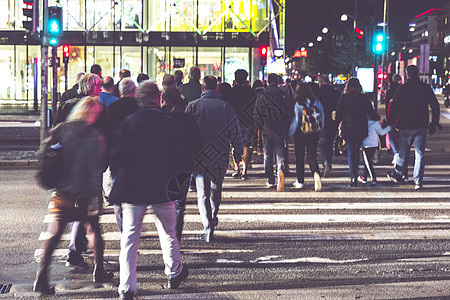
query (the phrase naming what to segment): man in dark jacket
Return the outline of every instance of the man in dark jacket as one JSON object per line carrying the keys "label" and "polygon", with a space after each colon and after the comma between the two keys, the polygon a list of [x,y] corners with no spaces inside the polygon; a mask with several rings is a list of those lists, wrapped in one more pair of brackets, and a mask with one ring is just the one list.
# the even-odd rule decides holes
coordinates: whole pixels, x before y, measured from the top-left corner
{"label": "man in dark jacket", "polygon": [[201,77],[201,73],[199,68],[197,67],[191,67],[188,77],[189,77],[189,82],[180,86],[179,88],[180,92],[186,101],[188,103],[192,101],[200,98],[202,93],[201,85],[199,81]]}
{"label": "man in dark jacket", "polygon": [[280,191],[284,190],[285,176],[285,159],[284,146],[288,119],[288,113],[287,109],[288,101],[286,94],[278,87],[279,80],[278,75],[273,73],[268,76],[269,86],[262,92],[258,94],[253,114],[253,118],[257,127],[262,131],[262,136],[264,151],[264,165],[265,175],[268,179],[267,186],[269,188],[275,187],[275,178],[273,170],[273,153],[275,152],[277,161],[278,179],[277,190]]}
{"label": "man in dark jacket", "polygon": [[[231,90],[230,103],[238,117],[244,142],[243,154],[242,158],[243,166],[241,179],[247,179],[247,169],[252,157],[252,148],[251,150],[252,140],[256,137],[256,132],[253,117],[253,112],[256,100],[256,94],[250,86],[247,80],[248,74],[246,70],[240,69],[235,72],[235,85]],[[235,160],[235,171],[232,176],[237,178],[240,174],[239,165]]]}
{"label": "man in dark jacket", "polygon": [[333,150],[333,146],[335,138],[337,134],[338,123],[332,119],[332,112],[336,110],[337,103],[341,94],[331,86],[329,79],[327,75],[321,75],[319,79],[319,89],[314,93],[319,99],[323,106],[325,115],[324,118],[325,123],[324,128],[320,133],[319,146],[319,150],[323,165],[324,168],[323,177],[328,177],[331,173]]}
{"label": "man in dark jacket", "polygon": [[[414,144],[415,154],[415,162],[413,174],[415,189],[421,189],[423,186],[423,180],[425,163],[423,158],[425,151],[427,129],[431,136],[435,131],[439,123],[440,111],[439,104],[433,91],[430,86],[424,83],[420,82],[418,68],[414,65],[407,66],[407,82],[398,88],[394,96],[394,100],[391,105],[390,113],[388,119],[388,124],[395,124],[398,117],[397,126],[399,130],[399,156],[394,171],[388,174],[388,178],[397,183],[400,182],[403,174],[403,167],[406,157],[409,157],[410,148]],[[429,120],[429,107],[431,107],[432,113],[432,120],[430,124]]]}
{"label": "man in dark jacket", "polygon": [[62,103],[69,100],[74,98],[78,96],[79,86],[80,81],[81,79],[85,74],[85,72],[81,72],[76,75],[76,83],[73,87],[62,94],[60,101]]}
{"label": "man in dark jacket", "polygon": [[147,207],[151,206],[156,217],[156,226],[159,233],[162,252],[165,265],[165,273],[168,277],[168,288],[175,289],[188,274],[187,268],[181,263],[179,242],[176,236],[176,211],[175,204],[168,196],[168,184],[173,176],[182,172],[191,172],[192,164],[192,153],[187,152],[189,142],[187,136],[177,120],[160,111],[160,91],[154,82],[144,81],[139,88],[139,98],[144,107],[124,121],[118,129],[111,155],[111,168],[115,181],[109,200],[114,203],[122,203],[123,215],[123,230],[121,239],[119,296],[123,299],[132,299],[137,290],[137,280],[136,273],[138,244]]}
{"label": "man in dark jacket", "polygon": [[204,229],[204,242],[210,242],[213,238],[214,229],[218,223],[217,217],[222,195],[222,185],[229,161],[229,151],[230,143],[235,150],[237,159],[241,158],[243,143],[239,123],[236,115],[233,109],[229,103],[222,100],[220,95],[217,91],[217,79],[213,76],[206,76],[203,81],[203,85],[204,91],[201,98],[190,103],[186,108],[186,112],[194,117],[197,123],[205,146],[196,157],[196,161],[197,165],[195,167],[198,205],[201,218]]}
{"label": "man in dark jacket", "polygon": [[123,69],[119,71],[119,77],[120,79],[115,85],[114,93],[113,93],[116,97],[120,97],[120,91],[119,89],[120,83],[124,78],[128,78],[131,77],[131,72],[129,70]]}

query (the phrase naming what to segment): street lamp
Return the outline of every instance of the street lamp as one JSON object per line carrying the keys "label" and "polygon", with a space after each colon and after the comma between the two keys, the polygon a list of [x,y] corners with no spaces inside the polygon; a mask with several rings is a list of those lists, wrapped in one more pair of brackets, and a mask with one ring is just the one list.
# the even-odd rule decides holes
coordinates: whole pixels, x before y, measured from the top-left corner
{"label": "street lamp", "polygon": [[313,41],[312,43],[311,41],[308,45],[308,47],[313,47],[314,45]]}
{"label": "street lamp", "polygon": [[322,29],[322,33],[327,34],[329,30],[327,29],[329,28],[325,27]]}
{"label": "street lamp", "polygon": [[323,36],[318,36],[317,39],[318,42],[321,42],[323,38],[321,37]]}
{"label": "street lamp", "polygon": [[303,47],[299,50],[304,51],[307,49],[304,47]]}
{"label": "street lamp", "polygon": [[348,15],[344,14],[342,14],[341,17],[341,21],[346,22],[348,19]]}

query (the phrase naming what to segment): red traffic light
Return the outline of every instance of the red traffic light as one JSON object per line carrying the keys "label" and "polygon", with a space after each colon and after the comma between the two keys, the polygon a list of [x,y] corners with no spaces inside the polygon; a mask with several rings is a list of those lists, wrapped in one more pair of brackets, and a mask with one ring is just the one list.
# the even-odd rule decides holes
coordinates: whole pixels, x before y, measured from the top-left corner
{"label": "red traffic light", "polygon": [[377,76],[377,77],[379,80],[383,79],[387,79],[388,75],[386,73],[382,74],[384,73],[379,73]]}
{"label": "red traffic light", "polygon": [[68,45],[64,45],[62,46],[63,52],[63,56],[65,57],[69,57],[69,47]]}
{"label": "red traffic light", "polygon": [[260,56],[265,57],[267,57],[267,46],[262,46],[259,48],[259,52]]}
{"label": "red traffic light", "polygon": [[358,35],[362,36],[366,33],[364,31],[357,27],[355,29],[356,33],[358,33]]}

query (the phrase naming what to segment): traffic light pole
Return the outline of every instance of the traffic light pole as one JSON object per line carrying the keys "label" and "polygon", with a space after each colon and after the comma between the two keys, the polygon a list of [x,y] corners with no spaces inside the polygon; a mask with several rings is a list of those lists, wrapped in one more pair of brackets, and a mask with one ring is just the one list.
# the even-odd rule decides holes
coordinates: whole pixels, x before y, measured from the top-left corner
{"label": "traffic light pole", "polygon": [[57,82],[58,82],[57,67],[57,47],[52,47],[52,70],[53,76],[52,95],[52,116],[54,116],[56,112],[58,99]]}
{"label": "traffic light pole", "polygon": [[[46,138],[47,134],[47,127],[48,117],[47,115],[48,107],[48,50],[47,37],[43,34],[41,45],[41,114],[40,139],[41,143]],[[42,25],[43,27],[41,32],[46,32],[45,29],[47,21],[47,12],[48,0],[42,0],[43,14],[43,21]]]}
{"label": "traffic light pole", "polygon": [[375,111],[377,111],[378,105],[378,83],[377,79],[378,69],[378,59],[377,55],[374,55],[374,73],[373,92],[373,103]]}

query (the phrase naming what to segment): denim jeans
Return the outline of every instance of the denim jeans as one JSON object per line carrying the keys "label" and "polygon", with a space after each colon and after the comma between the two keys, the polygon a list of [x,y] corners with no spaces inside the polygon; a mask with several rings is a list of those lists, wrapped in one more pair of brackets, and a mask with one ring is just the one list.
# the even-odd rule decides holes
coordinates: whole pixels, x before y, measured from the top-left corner
{"label": "denim jeans", "polygon": [[401,175],[404,175],[404,166],[408,161],[411,146],[414,145],[415,153],[415,161],[414,165],[413,178],[414,182],[422,183],[423,180],[425,163],[423,158],[425,150],[426,142],[427,128],[420,128],[418,129],[401,129],[399,132],[399,155],[397,163],[396,172]]}
{"label": "denim jeans", "polygon": [[263,130],[262,135],[263,144],[264,152],[264,165],[265,175],[269,183],[274,184],[275,182],[275,178],[273,170],[273,155],[275,151],[276,157],[277,169],[278,173],[281,170],[285,171],[285,162],[284,139],[282,135],[273,131],[269,129],[267,130]]}
{"label": "denim jeans", "polygon": [[[122,203],[123,225],[123,231],[121,235],[121,250],[119,258],[120,266],[120,282],[118,290],[119,294],[130,291],[135,294],[137,290],[137,279],[136,274],[137,260],[139,240],[143,224],[143,219],[147,210],[147,205],[142,205]],[[156,217],[155,223],[158,233],[165,266],[165,274],[172,277],[177,276],[181,273],[182,267],[180,256],[180,248],[178,240],[176,236],[176,212],[175,203],[172,201],[167,203],[153,204],[149,205],[152,209]]]}
{"label": "denim jeans", "polygon": [[304,178],[305,166],[304,162],[305,152],[305,146],[307,151],[307,159],[312,175],[316,172],[320,174],[319,166],[317,160],[317,150],[319,139],[319,133],[304,134],[298,131],[294,134],[296,165],[296,171],[297,179],[299,183],[304,183]]}
{"label": "denim jeans", "polygon": [[345,141],[347,150],[348,158],[349,170],[351,179],[356,179],[358,176],[360,153],[361,139],[357,138],[347,138],[346,136]]}
{"label": "denim jeans", "polygon": [[213,179],[210,175],[204,174],[197,174],[196,178],[197,192],[198,206],[201,219],[204,229],[205,233],[207,233],[216,226],[218,221],[217,217],[222,197],[222,186],[225,174],[225,172],[219,172]]}
{"label": "denim jeans", "polygon": [[324,167],[328,164],[331,165],[332,163],[333,150],[334,142],[337,132],[337,129],[322,130],[320,133],[319,142],[318,146],[321,159]]}

